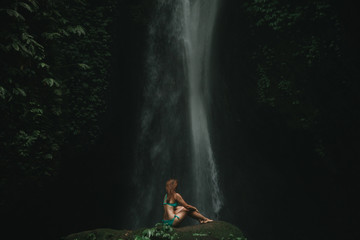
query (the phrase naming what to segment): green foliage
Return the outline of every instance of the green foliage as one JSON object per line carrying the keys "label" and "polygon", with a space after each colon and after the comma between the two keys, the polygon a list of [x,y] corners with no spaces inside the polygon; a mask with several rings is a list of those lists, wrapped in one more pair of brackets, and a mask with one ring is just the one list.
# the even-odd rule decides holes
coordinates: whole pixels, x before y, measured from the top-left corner
{"label": "green foliage", "polygon": [[93,144],[100,133],[99,120],[106,109],[105,97],[107,93],[110,50],[110,36],[108,27],[112,20],[111,12],[115,5],[114,1],[109,0],[96,4],[82,1],[25,0],[21,1],[5,1],[0,4],[0,18],[4,23],[0,30],[0,52],[2,56],[1,60],[0,83],[0,107],[2,124],[0,134],[0,163],[3,170],[1,188],[10,183],[8,179],[18,179],[12,184],[17,185],[25,183],[32,184],[41,184],[45,179],[56,175],[61,157],[61,149],[66,148],[76,151]]}
{"label": "green foliage", "polygon": [[[72,27],[63,28],[69,33],[75,34],[77,37],[65,40],[58,41],[58,49],[62,49],[57,54],[57,61],[58,67],[53,70],[60,76],[66,89],[62,91],[71,107],[62,112],[68,116],[67,127],[75,137],[70,144],[76,148],[80,148],[85,145],[89,145],[93,144],[100,133],[100,128],[98,122],[100,118],[106,109],[107,82],[109,65],[110,50],[110,35],[107,30],[111,20],[108,16],[111,15],[112,8],[109,0],[107,8],[102,5],[95,8],[90,8],[85,4],[81,2],[72,6],[67,12],[67,19],[71,19]],[[72,70],[64,72],[64,68],[68,68]]]}
{"label": "green foliage", "polygon": [[291,2],[283,0],[246,0],[243,5],[246,16],[250,23],[249,31],[254,42],[251,55],[253,67],[252,79],[256,81],[257,97],[260,104],[271,108],[282,116],[289,129],[312,132],[314,137],[311,141],[315,152],[321,158],[325,157],[327,151],[324,144],[324,136],[320,127],[325,127],[327,122],[332,116],[333,109],[342,106],[346,106],[346,98],[332,100],[334,96],[339,96],[349,90],[345,80],[339,80],[347,75],[342,68],[343,59],[340,48],[341,44],[341,26],[335,6],[330,2],[320,0]]}
{"label": "green foliage", "polygon": [[308,128],[316,124],[320,106],[314,100],[314,83],[319,85],[328,84],[316,74],[321,72],[320,64],[327,64],[329,59],[340,58],[338,38],[339,34],[339,22],[330,4],[319,1],[291,2],[276,0],[255,0],[245,2],[244,6],[250,18],[254,24],[252,26],[253,38],[257,40],[257,48],[253,53],[253,60],[257,65],[256,73],[258,98],[260,103],[276,108],[290,118],[288,122],[292,127]]}
{"label": "green foliage", "polygon": [[140,235],[135,235],[134,240],[173,240],[178,238],[178,236],[174,231],[174,229],[170,226],[165,224],[159,223],[158,222],[155,226],[155,227],[143,230],[142,234],[139,236]]}
{"label": "green foliage", "polygon": [[93,233],[89,233],[88,237],[86,238],[89,240],[96,240],[97,239],[95,234]]}
{"label": "green foliage", "polygon": [[35,26],[42,20],[39,6],[36,1],[9,3],[5,6],[1,5],[1,12],[8,14],[1,17],[8,23],[1,29],[0,50],[4,57],[1,66],[1,106],[3,125],[4,130],[0,134],[0,147],[3,151],[1,158],[7,169],[20,170],[21,175],[42,176],[53,175],[56,163],[50,161],[55,154],[54,147],[58,145],[62,139],[58,132],[51,129],[56,126],[54,122],[48,121],[52,116],[48,109],[59,107],[58,99],[52,95],[52,89],[48,89],[49,86],[57,89],[60,85],[54,78],[47,61],[47,56],[50,52],[42,38],[38,37],[38,30]]}
{"label": "green foliage", "polygon": [[309,21],[315,23],[319,21],[324,20],[331,16],[331,8],[330,4],[326,3],[322,1],[306,1],[294,3],[288,1],[276,0],[255,0],[251,1],[246,1],[244,5],[247,11],[251,13],[255,17],[254,22],[257,27],[267,27],[275,31],[284,31],[291,30],[295,27],[297,27],[302,23]]}

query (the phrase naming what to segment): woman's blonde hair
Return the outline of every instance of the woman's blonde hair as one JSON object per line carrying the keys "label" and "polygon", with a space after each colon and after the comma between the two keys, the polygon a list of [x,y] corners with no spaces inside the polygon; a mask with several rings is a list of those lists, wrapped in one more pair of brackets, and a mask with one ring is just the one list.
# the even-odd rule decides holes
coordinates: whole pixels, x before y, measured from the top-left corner
{"label": "woman's blonde hair", "polygon": [[173,198],[177,187],[178,185],[178,181],[175,179],[169,179],[166,183],[167,200],[168,203],[172,197]]}

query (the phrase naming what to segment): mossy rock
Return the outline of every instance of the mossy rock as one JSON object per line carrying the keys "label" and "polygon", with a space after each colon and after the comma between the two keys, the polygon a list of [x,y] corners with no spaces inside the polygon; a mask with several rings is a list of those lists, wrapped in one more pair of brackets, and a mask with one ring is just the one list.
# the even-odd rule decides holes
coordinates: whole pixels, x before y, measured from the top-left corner
{"label": "mossy rock", "polygon": [[[221,221],[215,221],[210,223],[197,225],[174,228],[174,231],[177,235],[176,239],[183,240],[244,240],[246,239],[240,229],[233,225],[229,223]],[[71,234],[63,238],[65,240],[133,240],[137,236],[141,235],[141,233],[146,229],[144,228],[133,230],[118,230],[102,228],[98,229],[87,231]],[[168,240],[165,237],[164,240]]]}
{"label": "mossy rock", "polygon": [[127,239],[131,240],[130,236],[132,235],[132,231],[126,230],[117,230],[104,228],[100,228],[100,229],[85,231],[77,233],[71,234],[63,238],[65,240],[118,240],[122,239],[123,240]]}
{"label": "mossy rock", "polygon": [[238,238],[245,239],[243,234],[240,229],[233,225],[229,223],[222,221],[216,221],[209,223],[183,227],[181,228],[175,228],[175,232],[179,235],[179,239],[184,240],[208,240],[212,239],[217,240],[235,240]]}

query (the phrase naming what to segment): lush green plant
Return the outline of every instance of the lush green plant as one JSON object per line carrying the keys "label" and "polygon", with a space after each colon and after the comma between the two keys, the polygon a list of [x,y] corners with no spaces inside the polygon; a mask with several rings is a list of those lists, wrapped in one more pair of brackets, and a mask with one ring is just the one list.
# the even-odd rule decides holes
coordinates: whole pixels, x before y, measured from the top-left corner
{"label": "lush green plant", "polygon": [[169,225],[164,224],[160,223],[156,223],[155,227],[143,230],[143,231],[141,236],[135,235],[135,236],[134,240],[173,240],[177,238],[178,238],[177,234],[175,233],[173,228]]}
{"label": "lush green plant", "polygon": [[253,22],[252,26],[254,37],[258,42],[258,47],[253,54],[253,60],[257,65],[256,74],[258,90],[258,98],[259,102],[278,109],[289,117],[289,125],[298,126],[306,129],[315,124],[319,117],[319,111],[321,107],[318,102],[314,102],[314,85],[321,85],[329,83],[325,79],[321,79],[318,74],[326,63],[330,69],[331,67],[329,60],[339,58],[339,22],[334,13],[331,5],[320,1],[310,1],[291,3],[287,1],[275,0],[256,0],[245,2],[245,8]]}
{"label": "lush green plant", "polygon": [[99,122],[106,108],[106,101],[110,55],[110,42],[109,25],[113,18],[111,12],[116,4],[110,0],[100,3],[94,3],[78,0],[74,1],[34,0],[24,0],[22,1],[2,1],[0,5],[0,20],[5,23],[0,30],[0,52],[1,56],[0,85],[0,113],[2,121],[0,135],[0,166],[3,171],[1,177],[0,186],[3,191],[6,186],[10,189],[23,184],[37,185],[42,184],[44,180],[57,174],[61,157],[61,150],[65,148],[75,151],[81,150],[92,144],[100,133]]}
{"label": "lush green plant", "polygon": [[55,158],[64,140],[65,135],[63,126],[59,125],[60,116],[64,108],[62,92],[63,88],[62,82],[54,72],[55,64],[51,61],[52,49],[55,38],[62,39],[71,38],[75,28],[80,30],[80,26],[75,27],[63,17],[60,10],[64,5],[56,5],[51,1],[43,1],[39,3],[34,0],[19,2],[3,2],[0,10],[3,22],[8,23],[1,29],[0,50],[3,56],[1,65],[0,102],[3,124],[3,129],[0,133],[1,162],[10,173],[36,177],[51,176],[56,173],[57,164]]}
{"label": "lush green plant", "polygon": [[[108,83],[108,74],[110,66],[109,61],[110,55],[110,36],[108,29],[111,20],[110,16],[114,6],[107,1],[107,6],[102,5],[95,7],[90,7],[85,3],[73,4],[66,13],[75,25],[74,31],[78,36],[67,41],[58,42],[59,51],[57,55],[57,66],[56,71],[61,78],[67,91],[64,94],[69,105],[64,113],[66,116],[66,128],[70,130],[72,137],[69,144],[78,149],[93,144],[100,132],[99,120],[106,109],[106,103]],[[70,70],[64,72],[68,67]]]}
{"label": "lush green plant", "polygon": [[344,72],[341,62],[340,39],[341,25],[335,10],[335,6],[330,3],[318,0],[312,1],[291,2],[282,0],[250,0],[244,2],[243,6],[250,22],[251,38],[255,41],[252,54],[253,70],[253,78],[257,83],[257,99],[260,104],[271,108],[282,116],[289,129],[314,132],[313,137],[310,141],[319,157],[324,157],[326,150],[323,144],[323,138],[320,132],[320,126],[324,127],[329,113],[338,106],[345,105],[347,100],[343,98],[332,101],[332,96],[342,95],[342,91],[346,91],[347,81],[340,80],[339,73]]}

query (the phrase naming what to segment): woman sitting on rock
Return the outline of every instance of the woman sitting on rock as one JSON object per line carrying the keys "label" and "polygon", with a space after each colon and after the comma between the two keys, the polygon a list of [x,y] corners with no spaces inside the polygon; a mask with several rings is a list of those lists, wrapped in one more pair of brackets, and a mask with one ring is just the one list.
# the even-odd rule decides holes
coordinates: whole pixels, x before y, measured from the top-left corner
{"label": "woman sitting on rock", "polygon": [[205,217],[199,212],[197,208],[186,203],[183,199],[180,194],[175,191],[178,185],[178,181],[175,179],[171,179],[166,182],[166,194],[164,198],[163,204],[164,208],[164,214],[162,222],[169,225],[174,226],[178,226],[184,219],[188,215],[193,218],[197,220],[201,223],[208,223],[214,221]]}

